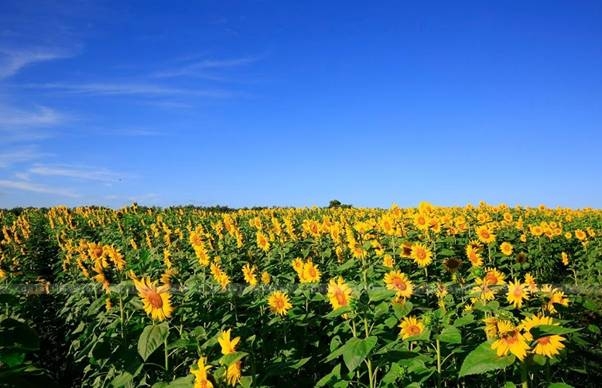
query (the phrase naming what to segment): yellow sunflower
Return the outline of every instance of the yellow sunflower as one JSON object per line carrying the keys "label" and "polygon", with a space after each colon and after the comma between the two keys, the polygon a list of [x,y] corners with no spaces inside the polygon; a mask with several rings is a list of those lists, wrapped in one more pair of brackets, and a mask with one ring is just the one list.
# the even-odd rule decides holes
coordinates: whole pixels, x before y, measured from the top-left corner
{"label": "yellow sunflower", "polygon": [[261,280],[264,285],[266,285],[270,283],[271,281],[271,276],[267,271],[263,271],[261,275]]}
{"label": "yellow sunflower", "polygon": [[567,253],[566,252],[562,252],[561,255],[561,259],[562,263],[564,266],[568,266],[569,264],[569,258]]}
{"label": "yellow sunflower", "polygon": [[486,270],[487,272],[484,278],[483,277],[483,282],[493,286],[506,284],[504,283],[505,275],[501,272],[495,268],[487,268]]}
{"label": "yellow sunflower", "polygon": [[535,341],[535,346],[533,350],[534,354],[542,355],[551,358],[559,354],[561,349],[562,349],[566,346],[560,341],[565,341],[565,338],[559,335],[552,335],[539,338]]}
{"label": "yellow sunflower", "polygon": [[482,226],[477,227],[476,232],[478,238],[482,243],[487,244],[491,243],[495,241],[495,236],[491,229],[486,225],[480,225]]}
{"label": "yellow sunflower", "polygon": [[300,283],[308,283],[319,282],[321,274],[317,266],[310,260],[309,260],[303,264],[303,270],[300,276]]}
{"label": "yellow sunflower", "polygon": [[252,266],[248,263],[244,265],[242,270],[245,282],[251,286],[253,286],[257,285],[257,279],[256,274],[257,268],[256,266]]}
{"label": "yellow sunflower", "polygon": [[151,282],[149,277],[146,277],[139,280],[135,278],[133,280],[139,295],[143,302],[145,312],[154,320],[158,321],[162,321],[170,317],[173,311],[170,301],[169,285],[156,286],[156,282]]}
{"label": "yellow sunflower", "polygon": [[425,245],[421,243],[415,243],[412,247],[411,256],[419,267],[425,267],[429,265],[432,261],[432,253],[430,249]]}
{"label": "yellow sunflower", "polygon": [[491,348],[496,351],[496,354],[501,357],[507,355],[509,352],[515,355],[521,362],[526,357],[529,346],[525,338],[521,333],[519,328],[515,327],[510,321],[499,320],[497,325],[498,335],[498,339],[492,343]]}
{"label": "yellow sunflower", "polygon": [[338,308],[348,306],[351,300],[351,296],[352,292],[351,288],[347,285],[342,277],[338,277],[337,279],[331,279],[328,286],[328,290],[327,294],[330,303],[334,311]]}
{"label": "yellow sunflower", "polygon": [[208,378],[207,373],[211,366],[206,364],[206,357],[201,357],[198,361],[197,368],[191,368],[191,373],[195,376],[194,388],[213,388],[212,382]]}
{"label": "yellow sunflower", "polygon": [[500,245],[500,249],[502,253],[506,256],[510,256],[512,254],[513,248],[512,244],[511,244],[508,242],[504,242]]}
{"label": "yellow sunflower", "polygon": [[401,328],[400,335],[404,341],[407,338],[419,335],[424,331],[425,327],[422,321],[413,316],[411,316],[403,319],[399,326]]}
{"label": "yellow sunflower", "polygon": [[236,351],[236,347],[240,341],[240,337],[237,337],[231,340],[231,328],[225,331],[221,331],[218,337],[218,342],[221,347],[221,351],[222,355],[226,355],[232,353]]}
{"label": "yellow sunflower", "polygon": [[525,285],[520,283],[520,281],[516,280],[513,282],[508,282],[507,301],[515,306],[513,307],[520,309],[522,306],[523,300],[527,300],[529,296],[528,294],[528,290]]}
{"label": "yellow sunflower", "polygon": [[396,270],[385,274],[384,280],[387,289],[391,290],[396,291],[398,296],[405,298],[409,298],[413,293],[413,284],[409,279],[406,274],[402,273]]}
{"label": "yellow sunflower", "polygon": [[284,292],[278,290],[271,293],[268,298],[268,304],[272,312],[279,315],[286,315],[287,313],[292,307],[287,294]]}
{"label": "yellow sunflower", "polygon": [[227,383],[231,386],[236,386],[240,380],[241,378],[241,361],[239,360],[229,365],[226,372],[226,377]]}
{"label": "yellow sunflower", "polygon": [[478,267],[482,266],[483,262],[483,261],[478,249],[475,248],[471,245],[467,245],[466,248],[466,254],[473,267]]}

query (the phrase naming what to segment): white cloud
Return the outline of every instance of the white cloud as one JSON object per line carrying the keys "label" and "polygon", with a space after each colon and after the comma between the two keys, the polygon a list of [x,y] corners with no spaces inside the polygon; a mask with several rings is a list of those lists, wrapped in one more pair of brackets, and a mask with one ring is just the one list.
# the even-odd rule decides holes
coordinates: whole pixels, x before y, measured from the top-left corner
{"label": "white cloud", "polygon": [[60,114],[55,110],[51,108],[43,106],[39,106],[31,110],[25,110],[4,105],[0,105],[0,131],[5,131],[15,127],[26,127],[51,126],[59,124],[66,120],[65,116]]}
{"label": "white cloud", "polygon": [[127,177],[123,174],[120,174],[104,168],[96,168],[88,166],[58,165],[54,165],[36,164],[30,168],[27,172],[32,175],[60,177],[109,183],[117,182]]}
{"label": "white cloud", "polygon": [[190,89],[178,88],[148,83],[51,83],[33,84],[24,85],[24,87],[35,89],[40,89],[53,90],[64,93],[87,95],[113,96],[118,95],[140,95],[150,97],[172,95],[183,95],[203,97],[224,98],[233,96],[236,94],[228,90],[212,89]]}
{"label": "white cloud", "polygon": [[41,157],[46,155],[46,154],[39,152],[36,147],[31,146],[18,149],[8,150],[9,151],[3,150],[0,154],[0,168],[5,168],[9,166],[14,164],[26,162],[37,159]]}
{"label": "white cloud", "polygon": [[244,66],[256,62],[261,58],[257,57],[241,57],[243,58],[238,58],[222,60],[210,60],[208,59],[191,63],[181,66],[166,70],[155,72],[150,76],[161,78],[183,76],[198,76],[215,80],[222,80],[222,78],[214,75],[207,74],[205,70],[216,70],[228,68]]}
{"label": "white cloud", "polygon": [[25,50],[19,50],[4,48],[0,48],[0,79],[7,78],[16,74],[26,66],[39,62],[49,61],[69,57],[74,55],[63,50],[53,49],[47,49],[41,48]]}
{"label": "white cloud", "polygon": [[45,194],[55,195],[72,198],[76,198],[80,197],[80,195],[70,190],[62,188],[54,187],[49,186],[26,181],[0,180],[0,188],[16,190],[23,191],[33,192]]}
{"label": "white cloud", "polygon": [[54,127],[67,121],[66,116],[49,107],[41,106],[26,109],[18,108],[0,103],[0,143],[7,143],[37,140],[49,137],[52,134],[45,128]]}

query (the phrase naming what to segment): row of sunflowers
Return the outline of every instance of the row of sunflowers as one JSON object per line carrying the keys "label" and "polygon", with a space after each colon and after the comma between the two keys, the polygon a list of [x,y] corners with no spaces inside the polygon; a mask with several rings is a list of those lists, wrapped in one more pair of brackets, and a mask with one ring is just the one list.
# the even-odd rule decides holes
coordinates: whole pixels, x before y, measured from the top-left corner
{"label": "row of sunflowers", "polygon": [[[596,292],[602,276],[602,212],[591,208],[582,210],[496,206],[437,207],[424,202],[415,208],[364,209],[344,208],[290,208],[226,211],[186,208],[142,208],[135,205],[117,210],[90,207],[70,209],[62,207],[1,213],[0,288],[16,299],[49,294],[66,348],[63,357],[78,385],[97,387],[160,387],[279,386],[294,381],[296,386],[440,386],[594,386],[601,372],[600,299]],[[27,321],[26,304],[15,303],[3,314],[3,320]],[[58,370],[51,378],[64,383],[65,373]],[[16,366],[0,358],[0,369]],[[23,363],[36,357],[24,354]],[[32,318],[33,328],[44,332]]]}

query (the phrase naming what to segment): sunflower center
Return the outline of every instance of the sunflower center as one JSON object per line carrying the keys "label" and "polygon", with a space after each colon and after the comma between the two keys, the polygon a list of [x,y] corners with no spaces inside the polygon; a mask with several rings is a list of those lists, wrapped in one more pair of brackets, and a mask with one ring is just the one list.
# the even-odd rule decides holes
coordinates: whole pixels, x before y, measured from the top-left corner
{"label": "sunflower center", "polygon": [[274,304],[275,304],[276,309],[283,309],[284,307],[284,303],[283,299],[277,298],[279,299],[276,299]]}
{"label": "sunflower center", "polygon": [[344,293],[343,294],[342,290],[337,290],[335,294],[336,299],[339,305],[343,306],[347,304],[347,302]]}
{"label": "sunflower center", "polygon": [[396,288],[401,291],[405,291],[407,289],[407,285],[406,284],[402,279],[397,278],[393,280],[393,283]]}
{"label": "sunflower center", "polygon": [[537,339],[537,342],[542,345],[546,345],[550,343],[550,337],[548,336]]}
{"label": "sunflower center", "polygon": [[521,297],[522,295],[522,291],[521,287],[516,287],[513,292],[513,295],[516,297]]}
{"label": "sunflower center", "polygon": [[152,307],[156,309],[160,309],[163,305],[163,301],[160,295],[157,293],[153,291],[149,291],[147,295],[147,298]]}
{"label": "sunflower center", "polygon": [[421,330],[420,329],[417,325],[412,325],[408,327],[408,331],[412,336],[415,335],[419,334]]}

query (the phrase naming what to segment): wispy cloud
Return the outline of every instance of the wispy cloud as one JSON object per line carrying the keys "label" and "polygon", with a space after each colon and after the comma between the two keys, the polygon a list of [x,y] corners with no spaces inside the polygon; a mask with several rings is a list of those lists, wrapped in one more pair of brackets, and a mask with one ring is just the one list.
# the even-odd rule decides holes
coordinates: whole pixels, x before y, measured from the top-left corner
{"label": "wispy cloud", "polygon": [[3,105],[0,105],[0,131],[8,129],[6,128],[19,127],[50,126],[62,123],[67,118],[50,107],[40,106],[30,110],[25,110]]}
{"label": "wispy cloud", "polygon": [[42,62],[65,58],[73,56],[73,53],[58,49],[39,48],[24,50],[19,50],[0,47],[0,79],[8,78],[18,73],[22,69],[27,66],[38,62]]}
{"label": "wispy cloud", "polygon": [[101,169],[88,166],[60,165],[55,165],[37,164],[28,169],[29,174],[41,176],[48,176],[68,178],[80,180],[85,180],[109,183],[117,182],[127,177],[126,174],[121,174],[107,169],[101,168]]}
{"label": "wispy cloud", "polygon": [[47,83],[43,84],[28,84],[23,86],[27,88],[43,90],[52,90],[63,93],[103,96],[134,95],[150,97],[163,96],[185,95],[190,96],[218,98],[225,98],[237,95],[237,93],[231,91],[218,89],[193,89],[179,88],[149,83]]}
{"label": "wispy cloud", "polygon": [[194,62],[164,70],[155,72],[151,74],[152,77],[163,78],[183,76],[193,76],[211,79],[214,80],[225,80],[222,77],[207,73],[207,70],[219,70],[228,68],[239,67],[251,64],[260,60],[260,57],[243,57],[241,58],[214,60],[208,59]]}
{"label": "wispy cloud", "polygon": [[48,155],[38,151],[37,147],[31,146],[19,149],[5,150],[0,150],[0,168],[5,168],[15,164],[31,161],[42,157]]}
{"label": "wispy cloud", "polygon": [[0,188],[15,190],[33,192],[61,196],[71,198],[76,198],[80,197],[80,195],[68,189],[56,187],[49,186],[35,183],[27,181],[5,180],[0,180]]}
{"label": "wispy cloud", "polygon": [[21,108],[17,108],[0,103],[0,144],[37,140],[49,137],[51,135],[47,129],[63,123],[68,120],[67,116],[49,107],[41,106],[25,109]]}

